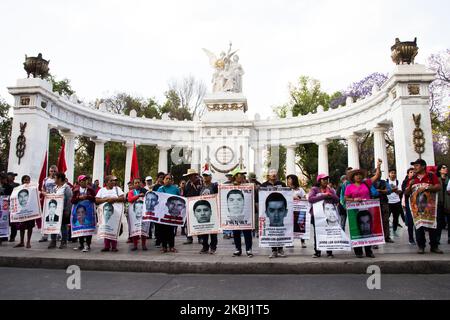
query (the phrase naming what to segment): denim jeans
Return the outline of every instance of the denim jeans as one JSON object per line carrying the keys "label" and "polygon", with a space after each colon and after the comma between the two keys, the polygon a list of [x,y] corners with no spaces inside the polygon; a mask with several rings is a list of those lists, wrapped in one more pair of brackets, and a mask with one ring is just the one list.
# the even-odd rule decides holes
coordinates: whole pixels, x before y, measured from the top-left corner
{"label": "denim jeans", "polygon": [[[67,242],[68,234],[68,232],[67,225],[63,224],[61,226],[61,241],[63,242]],[[51,234],[51,239],[52,241],[56,241],[57,237],[57,234]]]}
{"label": "denim jeans", "polygon": [[246,251],[248,251],[252,249],[252,230],[233,230],[233,235],[234,241],[236,248],[236,250],[242,252],[241,233],[242,232],[244,236]]}

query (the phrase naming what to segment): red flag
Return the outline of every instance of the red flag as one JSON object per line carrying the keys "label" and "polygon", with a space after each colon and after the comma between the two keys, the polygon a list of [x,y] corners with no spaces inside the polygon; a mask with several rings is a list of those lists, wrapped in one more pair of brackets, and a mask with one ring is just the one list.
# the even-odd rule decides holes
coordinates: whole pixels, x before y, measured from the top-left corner
{"label": "red flag", "polygon": [[65,144],[63,141],[62,144],[61,149],[59,154],[57,163],[58,171],[59,172],[65,173],[67,171],[67,167],[65,159]]}
{"label": "red flag", "polygon": [[139,173],[138,163],[137,152],[135,143],[134,142],[133,150],[131,166],[131,176],[130,178],[132,182],[135,178],[140,178]]}
{"label": "red flag", "polygon": [[39,178],[39,190],[42,190],[44,179],[46,178],[47,174],[47,151],[46,151],[43,164],[41,170]]}
{"label": "red flag", "polygon": [[105,160],[106,165],[105,172],[106,170],[106,175],[110,175],[111,174],[110,169],[110,156],[109,151],[106,155],[106,159]]}

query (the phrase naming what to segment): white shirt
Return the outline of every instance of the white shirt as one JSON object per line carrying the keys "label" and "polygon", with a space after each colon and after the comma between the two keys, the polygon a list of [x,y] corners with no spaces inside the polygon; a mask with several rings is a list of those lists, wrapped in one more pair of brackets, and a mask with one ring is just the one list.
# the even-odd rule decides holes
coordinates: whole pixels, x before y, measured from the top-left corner
{"label": "white shirt", "polygon": [[107,189],[106,187],[102,187],[98,192],[96,196],[98,198],[117,198],[123,195],[124,195],[124,193],[120,187],[114,187],[111,189]]}
{"label": "white shirt", "polygon": [[[392,193],[387,195],[388,201],[389,204],[393,204],[398,203],[401,201],[399,196],[396,192],[392,192]],[[397,187],[396,184],[396,182],[397,181],[388,179],[388,183],[390,184],[392,189],[397,188],[398,188],[398,191],[401,191],[401,186],[399,183]]]}
{"label": "white shirt", "polygon": [[294,196],[296,196],[301,199],[305,199],[306,197],[306,193],[301,187],[297,190],[293,190]]}

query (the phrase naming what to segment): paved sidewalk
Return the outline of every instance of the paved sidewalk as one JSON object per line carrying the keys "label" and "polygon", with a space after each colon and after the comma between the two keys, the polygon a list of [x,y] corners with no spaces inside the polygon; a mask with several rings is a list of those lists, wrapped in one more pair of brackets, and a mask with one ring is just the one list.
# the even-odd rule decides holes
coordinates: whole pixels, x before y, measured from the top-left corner
{"label": "paved sidewalk", "polygon": [[134,252],[130,251],[131,244],[126,244],[126,237],[122,236],[118,244],[119,252],[100,252],[103,242],[94,238],[90,253],[85,253],[72,250],[78,244],[69,242],[67,249],[47,249],[48,242],[44,243],[38,243],[40,235],[37,231],[33,236],[32,249],[18,248],[13,248],[16,243],[3,243],[0,247],[0,267],[16,267],[62,269],[70,265],[77,265],[83,270],[143,272],[171,273],[175,274],[188,273],[217,274],[331,274],[348,273],[359,274],[366,273],[368,265],[378,265],[383,273],[400,274],[415,274],[450,273],[450,247],[447,243],[447,231],[443,232],[441,249],[445,252],[441,255],[430,253],[428,246],[426,254],[420,255],[416,253],[417,248],[408,244],[406,230],[401,229],[400,237],[394,238],[395,243],[382,245],[379,250],[374,250],[376,259],[367,258],[359,259],[351,252],[335,252],[335,258],[331,259],[324,256],[317,259],[312,258],[313,250],[313,240],[306,241],[307,248],[301,248],[300,241],[295,241],[295,247],[291,249],[284,249],[289,257],[283,258],[269,259],[270,248],[258,248],[258,238],[253,238],[253,258],[248,258],[245,254],[244,240],[242,241],[244,250],[241,257],[232,257],[234,249],[233,239],[225,239],[219,234],[219,244],[216,254],[199,255],[201,247],[194,236],[194,244],[184,246],[185,236],[176,235],[176,247],[179,252],[162,254],[154,245],[154,240],[148,240],[149,250],[145,252],[140,249]]}

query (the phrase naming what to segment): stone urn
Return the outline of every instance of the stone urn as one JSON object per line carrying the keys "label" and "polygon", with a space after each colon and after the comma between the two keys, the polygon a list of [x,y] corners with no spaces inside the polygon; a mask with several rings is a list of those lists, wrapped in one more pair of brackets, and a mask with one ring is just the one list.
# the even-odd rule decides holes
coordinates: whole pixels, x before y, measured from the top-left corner
{"label": "stone urn", "polygon": [[49,74],[49,67],[48,67],[50,60],[46,60],[42,58],[42,54],[40,52],[37,57],[29,57],[25,56],[24,68],[27,73],[28,78],[30,77],[30,73],[34,78],[39,77],[43,79],[47,77]]}
{"label": "stone urn", "polygon": [[403,64],[414,64],[414,60],[418,53],[417,38],[414,39],[414,41],[409,41],[403,42],[396,38],[396,42],[391,48],[392,53],[391,55],[392,61],[398,65]]}

